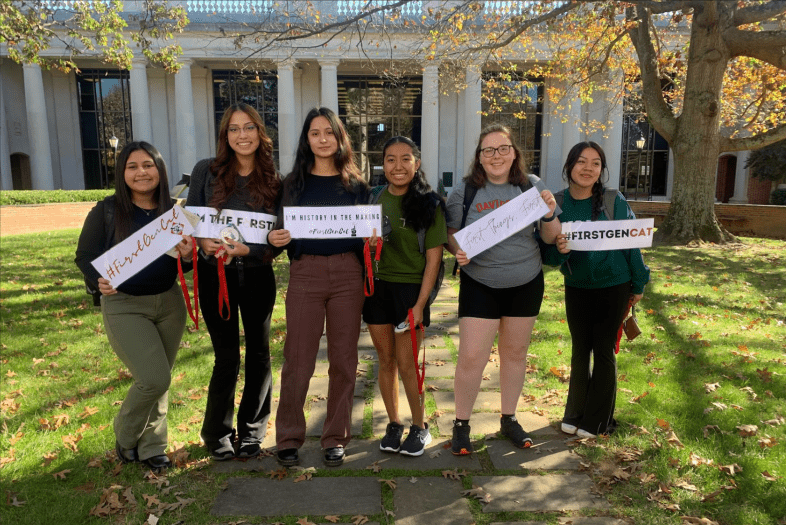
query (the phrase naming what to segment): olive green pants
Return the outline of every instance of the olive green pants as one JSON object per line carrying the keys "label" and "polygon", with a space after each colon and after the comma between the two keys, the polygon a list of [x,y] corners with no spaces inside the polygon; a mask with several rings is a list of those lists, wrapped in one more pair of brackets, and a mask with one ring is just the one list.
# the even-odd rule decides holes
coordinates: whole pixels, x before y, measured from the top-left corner
{"label": "olive green pants", "polygon": [[102,311],[106,331],[111,347],[130,372],[134,381],[114,421],[114,429],[117,442],[125,449],[137,447],[140,461],[165,453],[167,442],[167,423],[168,391],[171,380],[171,373],[186,323],[186,308],[180,287],[176,283],[171,289],[161,294],[146,296],[134,296],[120,293],[102,296]]}

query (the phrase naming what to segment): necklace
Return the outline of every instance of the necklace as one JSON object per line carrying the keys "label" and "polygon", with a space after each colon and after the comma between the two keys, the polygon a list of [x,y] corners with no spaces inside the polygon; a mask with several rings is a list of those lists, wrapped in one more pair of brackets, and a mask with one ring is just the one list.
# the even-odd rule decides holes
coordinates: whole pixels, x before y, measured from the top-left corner
{"label": "necklace", "polygon": [[143,212],[149,217],[152,213],[156,211],[156,209],[151,209],[149,210],[141,207],[136,204],[134,204],[137,208]]}

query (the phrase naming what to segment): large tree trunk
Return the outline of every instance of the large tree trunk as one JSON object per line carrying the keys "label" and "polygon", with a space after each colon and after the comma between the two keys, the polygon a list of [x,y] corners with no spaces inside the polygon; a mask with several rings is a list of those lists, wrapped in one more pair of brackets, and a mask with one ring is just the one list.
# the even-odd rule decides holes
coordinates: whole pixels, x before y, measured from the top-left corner
{"label": "large tree trunk", "polygon": [[684,243],[695,241],[705,241],[723,243],[736,239],[721,227],[714,214],[715,186],[718,157],[720,153],[720,114],[723,77],[730,55],[723,41],[722,30],[731,23],[732,10],[720,2],[706,2],[694,9],[689,52],[685,94],[682,113],[676,120],[676,132],[671,141],[675,160],[674,183],[670,209],[656,236],[661,242]]}

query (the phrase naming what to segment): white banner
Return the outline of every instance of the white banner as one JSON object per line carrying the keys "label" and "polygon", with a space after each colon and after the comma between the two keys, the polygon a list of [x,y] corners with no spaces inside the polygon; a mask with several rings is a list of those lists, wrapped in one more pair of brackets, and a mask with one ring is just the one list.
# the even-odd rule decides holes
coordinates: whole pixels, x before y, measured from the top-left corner
{"label": "white banner", "polygon": [[380,236],[382,229],[382,216],[381,205],[367,205],[363,206],[307,207],[284,207],[284,229],[289,231],[293,239],[327,239],[334,238],[371,237],[374,228]]}
{"label": "white banner", "polygon": [[643,219],[610,221],[581,221],[562,223],[562,233],[568,234],[568,242],[567,246],[570,250],[581,251],[600,251],[651,247],[654,233],[654,218]]}
{"label": "white banner", "polygon": [[116,288],[183,240],[181,234],[190,235],[194,229],[186,217],[184,211],[178,204],[173,208],[144,227],[134,232],[127,238],[91,262],[95,269]]}
{"label": "white banner", "polygon": [[196,226],[193,237],[221,239],[220,231],[228,226],[234,226],[240,231],[245,243],[260,244],[267,244],[267,235],[275,226],[277,216],[268,214],[225,209],[219,214],[217,210],[211,207],[189,206],[185,209],[200,216],[200,221]]}
{"label": "white banner", "polygon": [[531,188],[492,212],[455,233],[454,236],[460,247],[470,259],[525,228],[548,213],[549,209],[540,196],[540,191],[536,188]]}

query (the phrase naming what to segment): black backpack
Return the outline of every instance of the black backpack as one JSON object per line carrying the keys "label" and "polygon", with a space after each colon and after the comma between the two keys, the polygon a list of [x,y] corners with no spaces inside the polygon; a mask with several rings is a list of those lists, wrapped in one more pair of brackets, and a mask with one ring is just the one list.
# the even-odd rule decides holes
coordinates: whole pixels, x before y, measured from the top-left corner
{"label": "black backpack", "polygon": [[[111,196],[103,200],[105,238],[103,252],[110,248],[114,235],[114,224],[115,202],[115,197]],[[87,294],[92,296],[94,306],[100,306],[100,298],[102,294],[98,289],[97,283],[91,283],[86,276],[84,280]]]}
{"label": "black backpack", "polygon": [[[445,268],[444,261],[440,261],[440,265],[435,283],[427,301],[427,306],[431,305],[436,298],[440,288],[444,279]],[[381,195],[388,185],[377,186],[371,189],[370,204],[378,204]],[[417,230],[419,250],[420,254],[425,254],[426,248],[425,249],[426,228]],[[392,227],[387,217],[383,215],[383,237],[392,231]]]}

